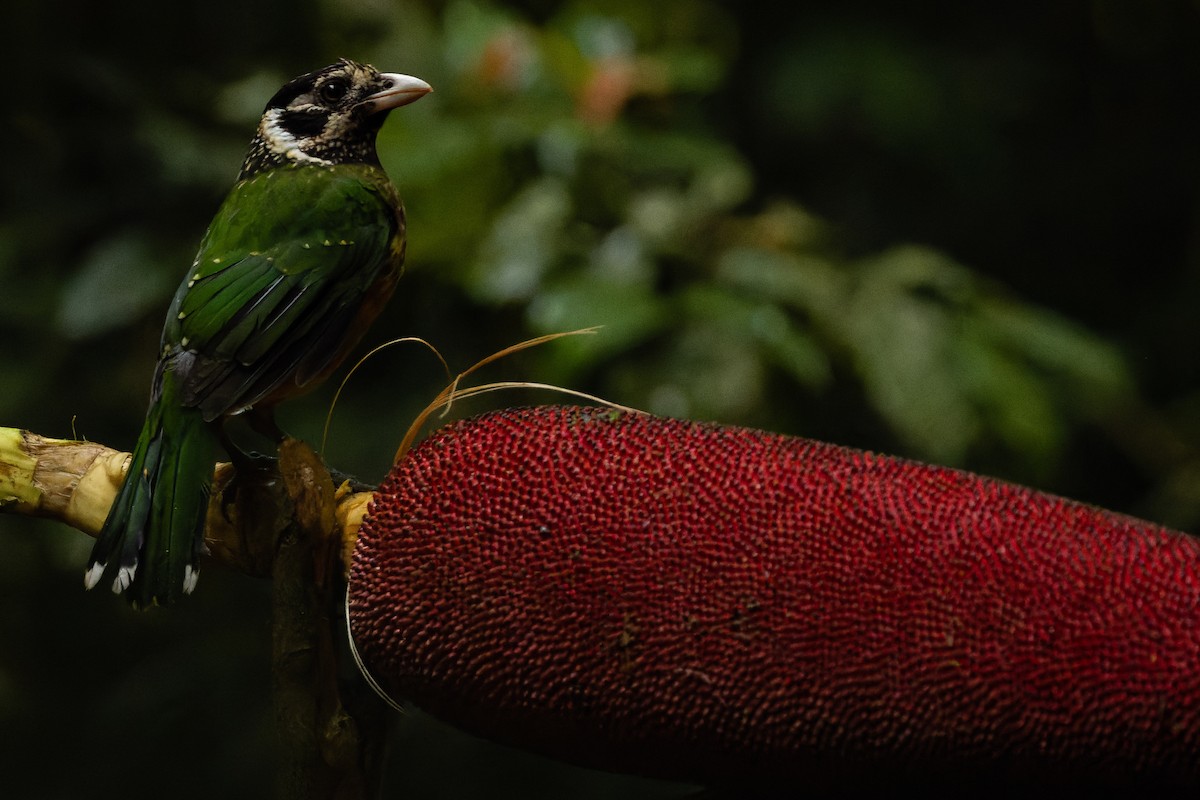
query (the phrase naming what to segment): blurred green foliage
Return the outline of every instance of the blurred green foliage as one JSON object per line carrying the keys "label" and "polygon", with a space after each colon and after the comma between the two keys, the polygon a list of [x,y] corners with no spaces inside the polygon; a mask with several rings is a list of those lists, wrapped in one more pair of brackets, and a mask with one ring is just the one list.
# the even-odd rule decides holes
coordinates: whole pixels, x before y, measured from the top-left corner
{"label": "blurred green foliage", "polygon": [[[0,199],[0,424],[129,447],[140,424],[162,313],[211,214],[229,186],[263,103],[285,79],[345,55],[427,78],[436,94],[392,115],[379,148],[410,209],[409,267],[393,305],[363,346],[414,334],[437,345],[455,369],[528,336],[601,324],[598,334],[563,340],[489,368],[488,377],[557,383],[661,414],[751,425],[971,468],[1191,529],[1200,526],[1200,376],[1197,241],[1197,125],[1189,111],[1200,85],[1197,9],[1189,3],[933,4],[918,11],[865,0],[793,7],[710,2],[407,0],[94,4],[56,0],[6,11],[10,72],[0,146],[7,159]],[[0,757],[6,797],[262,795],[270,783],[266,589],[256,582],[208,569],[195,600],[178,609],[136,616],[112,598],[77,591],[89,542],[55,526],[0,516],[0,726],[19,735]],[[412,796],[678,796],[684,788],[571,770],[445,731],[415,715],[400,720],[391,784]],[[445,381],[434,360],[415,348],[384,351],[355,374],[333,415],[327,460],[368,480],[380,479],[408,422]],[[283,409],[288,430],[318,442],[333,387]],[[531,392],[464,402],[455,413],[558,398]]]}

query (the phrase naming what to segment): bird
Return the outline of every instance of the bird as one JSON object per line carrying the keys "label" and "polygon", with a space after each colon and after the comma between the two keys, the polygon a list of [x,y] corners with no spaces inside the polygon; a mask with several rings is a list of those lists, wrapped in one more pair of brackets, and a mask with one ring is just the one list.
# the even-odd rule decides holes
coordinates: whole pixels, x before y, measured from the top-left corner
{"label": "bird", "polygon": [[196,588],[213,468],[222,444],[234,455],[223,426],[230,418],[244,413],[254,429],[282,440],[272,412],[278,403],[315,387],[336,370],[392,296],[405,260],[406,229],[404,208],[378,157],[375,138],[390,111],[418,100],[433,89],[426,82],[410,75],[381,72],[367,64],[345,59],[287,82],[267,103],[232,189],[219,207],[169,307],[161,337],[147,414],[123,481],[94,544],[85,573],[85,589],[95,588],[107,574],[113,575],[112,589],[138,608],[172,604]]}

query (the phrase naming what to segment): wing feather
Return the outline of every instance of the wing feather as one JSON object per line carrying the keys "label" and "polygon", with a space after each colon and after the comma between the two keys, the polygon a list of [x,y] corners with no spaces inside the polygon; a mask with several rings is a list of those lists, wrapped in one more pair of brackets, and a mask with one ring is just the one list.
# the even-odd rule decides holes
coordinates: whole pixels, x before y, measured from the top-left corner
{"label": "wing feather", "polygon": [[193,270],[178,291],[164,328],[163,345],[166,352],[189,351],[196,356],[179,376],[184,403],[202,408],[206,420],[238,412],[275,393],[303,385],[324,372],[341,353],[366,295],[384,274],[398,270],[403,222],[397,199],[381,171],[365,167],[335,172],[321,167],[280,168],[271,180],[258,179],[239,184],[218,213],[205,238]]}

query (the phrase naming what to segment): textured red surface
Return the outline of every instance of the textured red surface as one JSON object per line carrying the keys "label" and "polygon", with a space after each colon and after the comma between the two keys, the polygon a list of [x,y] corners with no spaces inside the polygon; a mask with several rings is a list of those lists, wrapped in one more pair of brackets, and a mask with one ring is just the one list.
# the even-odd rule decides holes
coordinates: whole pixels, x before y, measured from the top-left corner
{"label": "textured red surface", "polygon": [[1197,540],[1141,521],[971,474],[799,439],[740,429],[596,410],[551,407],[498,412],[442,429],[400,462],[381,488],[355,550],[349,600],[352,632],[363,660],[388,692],[480,735],[602,768],[698,779],[737,775],[833,782],[917,776],[998,780],[1200,783],[1200,545]]}

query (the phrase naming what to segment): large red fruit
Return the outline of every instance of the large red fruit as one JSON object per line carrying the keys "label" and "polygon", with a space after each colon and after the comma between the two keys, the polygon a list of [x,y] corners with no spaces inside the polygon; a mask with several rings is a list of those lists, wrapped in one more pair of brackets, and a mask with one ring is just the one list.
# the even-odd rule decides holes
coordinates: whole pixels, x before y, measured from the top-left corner
{"label": "large red fruit", "polygon": [[755,431],[592,409],[549,407],[499,412],[450,426],[434,434],[396,466],[374,499],[355,552],[348,603],[352,635],[365,664],[384,689],[470,731],[594,767],[699,780],[771,778],[811,785],[918,779],[1188,787],[1200,786],[1200,547],[1197,540],[1132,518],[958,471]]}

